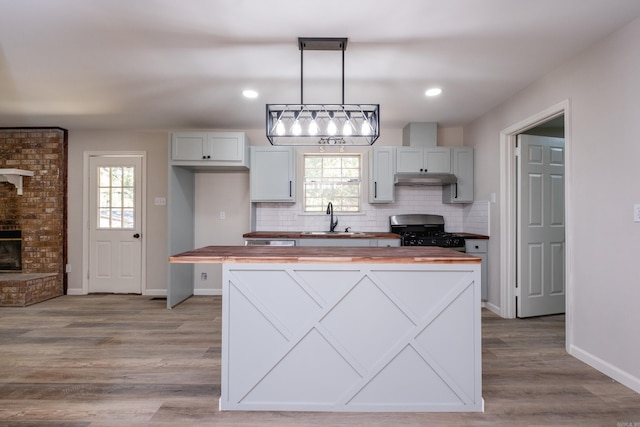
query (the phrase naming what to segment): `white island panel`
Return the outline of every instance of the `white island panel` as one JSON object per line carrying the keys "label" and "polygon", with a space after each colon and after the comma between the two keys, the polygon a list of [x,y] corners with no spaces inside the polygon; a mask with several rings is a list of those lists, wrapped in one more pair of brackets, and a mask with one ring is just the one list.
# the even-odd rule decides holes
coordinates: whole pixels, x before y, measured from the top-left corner
{"label": "white island panel", "polygon": [[222,386],[220,405],[222,410],[363,411],[481,411],[480,264],[315,264],[293,263],[225,263],[223,271],[223,299]]}

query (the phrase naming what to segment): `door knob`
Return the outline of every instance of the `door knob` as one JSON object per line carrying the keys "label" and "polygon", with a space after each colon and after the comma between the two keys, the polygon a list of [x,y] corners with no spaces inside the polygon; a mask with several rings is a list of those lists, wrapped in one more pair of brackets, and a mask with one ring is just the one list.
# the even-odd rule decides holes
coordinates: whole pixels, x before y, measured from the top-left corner
{"label": "door knob", "polygon": [[136,233],[132,236],[137,239],[140,238],[140,234],[138,233]]}

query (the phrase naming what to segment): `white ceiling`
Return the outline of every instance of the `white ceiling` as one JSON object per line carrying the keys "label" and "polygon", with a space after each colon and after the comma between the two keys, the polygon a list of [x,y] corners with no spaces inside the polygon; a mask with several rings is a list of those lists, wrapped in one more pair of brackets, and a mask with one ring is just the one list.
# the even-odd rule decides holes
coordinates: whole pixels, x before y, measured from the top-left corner
{"label": "white ceiling", "polygon": [[[265,103],[298,103],[300,99],[300,54],[297,37],[347,37],[349,41],[345,56],[345,103],[380,103],[382,127],[401,127],[409,121],[435,121],[444,126],[461,126],[478,117],[550,71],[640,15],[640,0],[268,0],[0,0],[0,126],[60,126],[71,130],[108,129],[176,129],[187,128],[258,129],[264,126]],[[304,101],[308,103],[339,103],[341,98],[341,57],[340,52],[304,51]],[[444,93],[438,98],[426,99],[424,90],[439,85]],[[240,93],[247,87],[260,92],[258,99],[246,100]]]}

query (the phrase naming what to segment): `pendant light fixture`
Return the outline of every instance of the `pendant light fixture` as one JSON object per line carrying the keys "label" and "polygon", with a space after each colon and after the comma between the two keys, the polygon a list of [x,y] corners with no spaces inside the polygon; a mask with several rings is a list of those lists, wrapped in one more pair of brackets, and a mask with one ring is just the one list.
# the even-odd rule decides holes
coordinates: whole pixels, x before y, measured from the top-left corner
{"label": "pendant light fixture", "polygon": [[[347,38],[299,38],[298,43],[301,57],[300,104],[266,104],[266,136],[272,145],[293,145],[297,146],[310,145],[372,145],[379,136],[379,104],[344,104],[344,60],[347,43]],[[340,104],[305,104],[303,97],[303,54],[305,50],[342,51],[342,99]]]}

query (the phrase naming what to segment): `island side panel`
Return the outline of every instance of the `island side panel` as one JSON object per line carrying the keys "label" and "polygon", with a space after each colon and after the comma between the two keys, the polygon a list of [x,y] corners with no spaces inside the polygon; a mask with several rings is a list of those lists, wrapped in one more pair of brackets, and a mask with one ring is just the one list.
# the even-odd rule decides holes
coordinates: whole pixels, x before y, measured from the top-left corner
{"label": "island side panel", "polygon": [[227,263],[223,269],[222,386],[220,404],[221,410],[362,411],[447,411],[481,411],[480,264],[363,264]]}

